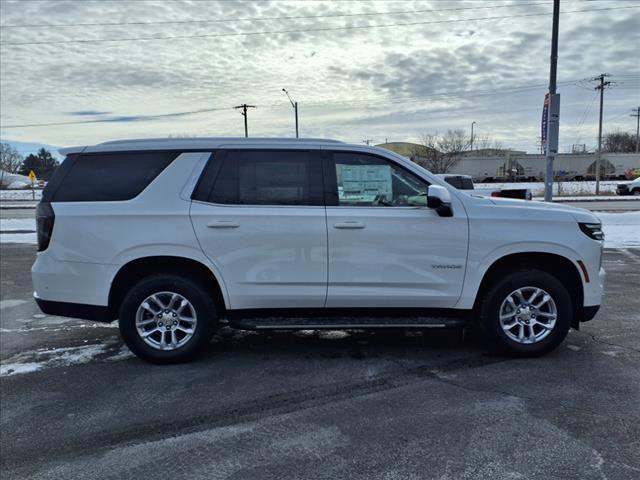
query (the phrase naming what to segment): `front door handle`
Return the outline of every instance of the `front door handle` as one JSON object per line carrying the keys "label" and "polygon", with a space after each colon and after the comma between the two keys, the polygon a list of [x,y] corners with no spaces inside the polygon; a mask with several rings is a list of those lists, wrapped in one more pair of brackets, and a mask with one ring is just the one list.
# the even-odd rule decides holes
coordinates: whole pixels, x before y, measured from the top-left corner
{"label": "front door handle", "polygon": [[235,228],[239,227],[239,223],[235,221],[218,220],[208,223],[207,226],[209,228]]}
{"label": "front door handle", "polygon": [[348,221],[344,222],[339,222],[334,224],[334,228],[341,229],[361,229],[365,228],[365,224],[361,222],[351,221]]}

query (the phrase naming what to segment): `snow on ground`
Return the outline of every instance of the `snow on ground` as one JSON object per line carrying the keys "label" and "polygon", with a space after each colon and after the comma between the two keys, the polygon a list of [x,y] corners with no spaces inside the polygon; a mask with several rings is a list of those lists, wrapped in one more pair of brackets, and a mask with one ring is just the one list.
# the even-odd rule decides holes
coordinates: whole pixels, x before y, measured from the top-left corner
{"label": "snow on ground", "polygon": [[100,354],[104,354],[107,350],[107,346],[102,344],[94,344],[75,347],[55,348],[44,348],[33,351],[23,352],[8,359],[0,366],[0,377],[33,372],[45,368],[59,366],[66,366],[78,364],[88,363]]}
{"label": "snow on ground", "polygon": [[33,244],[37,244],[37,240],[36,233],[6,233],[8,234],[2,233],[0,235],[0,243],[10,243]]}
{"label": "snow on ground", "polygon": [[[0,219],[0,243],[18,243],[37,244],[37,239],[35,231],[35,219],[31,218],[21,219],[10,218],[6,219]],[[24,232],[22,233],[12,233],[14,232]],[[34,232],[32,233],[23,233],[25,232]]]}
{"label": "snow on ground", "polygon": [[[31,188],[27,190],[0,190],[0,200],[33,200]],[[35,200],[40,200],[42,196],[42,189],[37,189],[34,191],[35,195]]]}
{"label": "snow on ground", "polygon": [[640,211],[635,211],[631,212],[614,213],[602,212],[595,212],[602,222],[605,235],[605,248],[615,248],[640,247]]}
{"label": "snow on ground", "polygon": [[21,231],[35,231],[35,220],[32,218],[8,218],[4,219],[0,219],[0,231],[4,232]]}
{"label": "snow on ground", "polygon": [[[553,188],[554,195],[591,195],[595,194],[596,181],[576,181],[572,182],[568,182],[554,183]],[[544,182],[514,182],[512,183],[481,183],[475,184],[475,188],[480,189],[489,189],[493,188],[508,189],[520,189],[525,188],[531,190],[533,196],[537,196],[544,195]],[[600,181],[600,194],[615,194],[617,185],[621,183],[627,183],[630,181]]]}

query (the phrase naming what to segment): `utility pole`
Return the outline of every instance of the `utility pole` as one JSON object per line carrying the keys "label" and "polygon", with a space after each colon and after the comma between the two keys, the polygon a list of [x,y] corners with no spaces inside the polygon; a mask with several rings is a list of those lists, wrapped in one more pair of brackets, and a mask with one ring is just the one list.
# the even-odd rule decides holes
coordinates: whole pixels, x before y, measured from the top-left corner
{"label": "utility pole", "polygon": [[604,73],[592,79],[601,82],[594,88],[600,91],[599,125],[598,136],[598,147],[596,161],[596,187],[595,192],[597,196],[600,190],[601,162],[602,138],[603,107],[603,96],[605,87],[612,83],[609,81],[605,81],[606,76],[607,77],[611,75]]}
{"label": "utility pole", "polygon": [[474,131],[474,124],[476,124],[476,120],[471,123],[471,127],[470,146],[470,151],[473,151]]}
{"label": "utility pole", "polygon": [[558,148],[559,124],[560,102],[560,97],[556,92],[558,48],[559,17],[560,9],[560,0],[554,0],[553,7],[552,34],[550,65],[549,98],[546,151],[545,197],[546,202],[552,202],[553,182],[553,164]]}
{"label": "utility pole", "polygon": [[258,107],[251,105],[247,105],[246,103],[233,107],[235,109],[242,109],[241,113],[244,117],[244,121],[245,137],[246,139],[248,136],[248,128],[247,113],[247,109],[250,108],[256,108]]}
{"label": "utility pole", "polygon": [[639,153],[640,151],[640,106],[633,110],[635,113],[629,116],[636,117],[637,121],[636,134],[636,146],[635,153]]}
{"label": "utility pole", "polygon": [[295,122],[296,138],[299,138],[299,134],[298,115],[298,102],[296,101],[294,102],[291,98],[288,92],[284,87],[282,90],[287,96],[295,112]]}

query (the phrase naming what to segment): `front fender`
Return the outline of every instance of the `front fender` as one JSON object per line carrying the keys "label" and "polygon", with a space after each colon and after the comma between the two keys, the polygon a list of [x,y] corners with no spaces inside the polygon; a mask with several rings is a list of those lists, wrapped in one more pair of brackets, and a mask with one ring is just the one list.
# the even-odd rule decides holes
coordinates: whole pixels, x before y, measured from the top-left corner
{"label": "front fender", "polygon": [[[462,294],[455,308],[462,309],[469,309],[473,308],[481,283],[489,268],[502,258],[515,254],[540,253],[555,254],[563,257],[570,261],[580,273],[580,269],[577,261],[581,256],[574,250],[564,245],[552,242],[532,241],[525,242],[517,242],[499,246],[488,252],[481,252],[471,247],[469,252],[469,256],[465,279]],[[582,282],[582,276],[580,276]]]}

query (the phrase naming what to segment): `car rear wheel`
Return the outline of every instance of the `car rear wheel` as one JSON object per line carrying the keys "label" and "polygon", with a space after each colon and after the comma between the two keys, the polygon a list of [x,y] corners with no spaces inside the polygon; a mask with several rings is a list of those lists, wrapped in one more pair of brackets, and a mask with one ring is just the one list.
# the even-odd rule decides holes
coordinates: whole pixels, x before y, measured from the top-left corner
{"label": "car rear wheel", "polygon": [[640,188],[635,188],[632,192],[633,195],[636,196],[640,196]]}
{"label": "car rear wheel", "polygon": [[176,363],[188,361],[203,351],[214,333],[217,319],[215,304],[211,295],[198,283],[188,278],[172,274],[157,274],[143,279],[133,286],[126,295],[121,306],[119,324],[122,337],[127,345],[138,357],[153,363]]}
{"label": "car rear wheel", "polygon": [[526,270],[510,274],[498,281],[489,291],[481,306],[480,313],[482,324],[493,346],[500,352],[515,356],[538,356],[546,354],[558,346],[565,338],[571,325],[573,313],[571,298],[566,288],[557,278],[545,272],[537,270]]}

